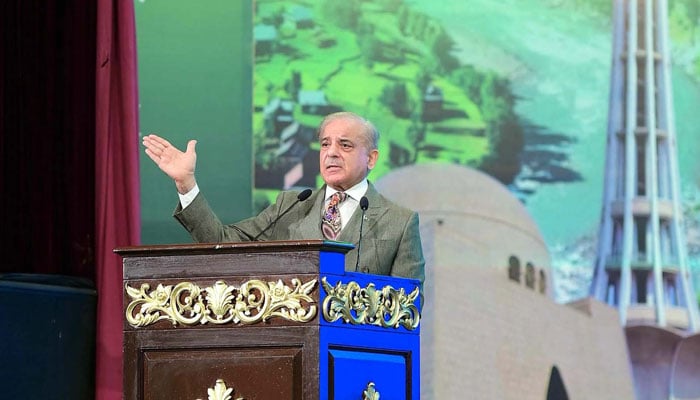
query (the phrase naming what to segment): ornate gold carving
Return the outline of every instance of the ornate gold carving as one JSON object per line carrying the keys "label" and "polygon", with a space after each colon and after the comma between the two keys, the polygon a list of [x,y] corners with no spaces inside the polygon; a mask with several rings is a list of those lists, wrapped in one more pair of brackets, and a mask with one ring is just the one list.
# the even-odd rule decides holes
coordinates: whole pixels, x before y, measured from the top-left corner
{"label": "ornate gold carving", "polygon": [[419,288],[415,288],[408,296],[402,287],[398,290],[390,286],[385,286],[379,291],[372,282],[364,289],[355,281],[344,284],[340,281],[333,287],[327,282],[326,277],[322,277],[322,285],[327,295],[322,306],[324,319],[329,322],[334,322],[341,319],[346,323],[357,325],[365,324],[379,326],[386,328],[392,327],[397,328],[401,326],[411,331],[418,327],[420,320],[420,313],[416,305],[414,304],[419,295]]}
{"label": "ornate gold carving", "polygon": [[379,400],[380,396],[380,392],[376,391],[374,382],[369,382],[366,389],[364,390],[363,395],[363,399],[361,400]]}
{"label": "ornate gold carving", "polygon": [[[207,392],[208,394],[208,400],[230,400],[233,392],[233,388],[227,388],[225,382],[221,379],[217,379],[214,388],[208,388]],[[245,400],[244,398],[240,397],[235,400]],[[196,400],[201,400],[200,398]]]}
{"label": "ornate gold carving", "polygon": [[276,282],[266,282],[259,280],[246,281],[238,288],[228,285],[223,281],[216,281],[212,286],[202,289],[192,282],[182,282],[173,286],[160,284],[150,292],[150,285],[145,283],[137,289],[125,284],[126,293],[132,300],[126,308],[126,320],[132,327],[144,327],[161,320],[170,321],[174,326],[212,323],[218,325],[230,323],[237,324],[253,324],[266,321],[273,317],[278,317],[291,321],[304,323],[313,320],[318,309],[310,294],[316,286],[316,278],[304,284],[297,278],[291,280],[292,287],[287,286],[280,279]]}

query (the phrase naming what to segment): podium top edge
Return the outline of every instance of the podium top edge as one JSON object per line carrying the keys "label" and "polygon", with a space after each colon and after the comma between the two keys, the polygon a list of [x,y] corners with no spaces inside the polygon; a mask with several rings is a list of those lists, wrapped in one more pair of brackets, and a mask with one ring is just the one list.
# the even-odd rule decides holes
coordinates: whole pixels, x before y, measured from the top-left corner
{"label": "podium top edge", "polygon": [[353,244],[345,242],[340,242],[312,239],[314,240],[295,240],[273,241],[243,242],[201,243],[146,245],[117,247],[112,251],[123,257],[153,255],[212,254],[217,253],[255,253],[276,252],[311,251],[345,253],[354,248]]}

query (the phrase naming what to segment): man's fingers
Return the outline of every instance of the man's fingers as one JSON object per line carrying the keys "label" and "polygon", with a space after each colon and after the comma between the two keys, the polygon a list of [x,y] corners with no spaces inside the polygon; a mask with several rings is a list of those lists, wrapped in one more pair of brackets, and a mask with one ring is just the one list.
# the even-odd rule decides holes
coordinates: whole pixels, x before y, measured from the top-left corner
{"label": "man's fingers", "polygon": [[156,155],[148,148],[147,149],[146,147],[145,152],[149,157],[151,159],[152,159],[157,165],[160,160],[160,157]]}
{"label": "man's fingers", "polygon": [[156,143],[164,148],[170,147],[172,145],[168,141],[156,135],[151,135]]}
{"label": "man's fingers", "polygon": [[152,150],[162,151],[171,146],[171,144],[166,140],[154,134],[151,134],[143,137],[143,144]]}

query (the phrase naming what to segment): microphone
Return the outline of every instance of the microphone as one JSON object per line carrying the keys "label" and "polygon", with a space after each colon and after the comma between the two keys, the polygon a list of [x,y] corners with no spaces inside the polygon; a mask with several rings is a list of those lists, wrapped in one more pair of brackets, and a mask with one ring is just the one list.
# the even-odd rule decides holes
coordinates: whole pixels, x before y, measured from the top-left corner
{"label": "microphone", "polygon": [[359,262],[361,246],[364,218],[365,220],[365,212],[368,207],[368,200],[366,196],[363,196],[360,200],[360,207],[362,211],[360,230],[359,240],[358,241],[357,254],[355,270],[357,272],[359,268]]}
{"label": "microphone", "polygon": [[304,201],[309,198],[312,193],[312,189],[306,189],[297,195],[297,200],[293,203],[264,228],[264,229],[253,238],[252,241],[257,241],[262,234],[263,234],[288,212],[298,203]]}

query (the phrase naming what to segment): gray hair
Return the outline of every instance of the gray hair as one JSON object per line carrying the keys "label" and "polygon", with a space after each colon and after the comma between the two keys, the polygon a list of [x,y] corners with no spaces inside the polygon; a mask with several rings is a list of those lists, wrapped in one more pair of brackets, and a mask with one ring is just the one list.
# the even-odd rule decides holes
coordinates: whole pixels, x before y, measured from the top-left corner
{"label": "gray hair", "polygon": [[328,124],[339,119],[351,119],[360,123],[364,129],[361,133],[369,150],[376,150],[378,147],[379,133],[375,126],[368,120],[355,113],[344,111],[329,114],[323,119],[318,128],[317,133],[317,138],[319,138]]}

